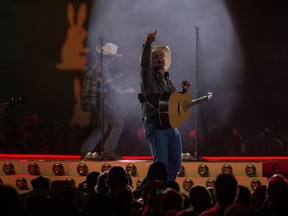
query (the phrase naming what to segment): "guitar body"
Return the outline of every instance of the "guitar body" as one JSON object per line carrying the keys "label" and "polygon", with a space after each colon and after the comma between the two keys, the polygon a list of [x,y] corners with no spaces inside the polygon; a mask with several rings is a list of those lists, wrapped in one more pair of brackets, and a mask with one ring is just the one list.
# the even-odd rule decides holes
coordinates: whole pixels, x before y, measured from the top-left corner
{"label": "guitar body", "polygon": [[163,127],[171,127],[176,128],[185,120],[189,118],[190,118],[190,108],[192,99],[192,95],[188,92],[184,93],[176,92],[172,92],[174,93],[163,93],[160,98],[159,103],[159,116],[160,122]]}

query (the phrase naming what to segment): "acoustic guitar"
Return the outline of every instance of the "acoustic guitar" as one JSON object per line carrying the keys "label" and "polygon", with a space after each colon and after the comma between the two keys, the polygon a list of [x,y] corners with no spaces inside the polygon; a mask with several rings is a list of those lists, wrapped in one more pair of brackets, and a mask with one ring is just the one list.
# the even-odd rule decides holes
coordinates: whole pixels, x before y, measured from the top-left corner
{"label": "acoustic guitar", "polygon": [[207,101],[211,99],[213,95],[211,91],[208,91],[205,96],[192,100],[192,94],[189,92],[184,93],[178,92],[168,93],[164,93],[160,96],[159,105],[159,116],[160,122],[163,127],[171,127],[176,128],[180,126],[184,120],[190,118],[190,107],[191,107],[205,101]]}

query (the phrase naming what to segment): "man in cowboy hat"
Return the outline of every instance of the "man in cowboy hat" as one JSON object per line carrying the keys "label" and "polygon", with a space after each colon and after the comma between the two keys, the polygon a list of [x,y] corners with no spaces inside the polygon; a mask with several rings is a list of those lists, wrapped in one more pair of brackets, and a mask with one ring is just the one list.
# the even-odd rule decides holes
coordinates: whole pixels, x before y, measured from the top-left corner
{"label": "man in cowboy hat", "polygon": [[[121,135],[124,129],[124,123],[115,109],[111,104],[107,95],[110,90],[119,93],[134,93],[135,91],[133,88],[125,87],[118,82],[118,78],[116,72],[111,70],[111,65],[115,58],[123,55],[118,54],[118,46],[115,44],[110,42],[101,47],[97,46],[96,50],[102,57],[103,62],[98,61],[86,69],[86,73],[82,89],[81,100],[81,107],[83,111],[87,111],[91,113],[92,121],[96,124],[96,128],[86,140],[83,144],[80,151],[81,159],[85,160],[102,159],[104,158],[109,159],[118,159],[119,157],[115,153],[116,148]],[[95,149],[102,139],[103,135],[109,130],[109,133],[104,143],[104,149],[101,149],[101,155],[96,152]],[[102,124],[102,119],[105,121]]]}
{"label": "man in cowboy hat", "polygon": [[[158,46],[152,45],[156,38],[157,29],[154,33],[148,33],[146,37],[146,41],[143,47],[142,54],[140,60],[141,71],[140,74],[140,79],[141,97],[140,102],[142,102],[142,109],[144,132],[145,136],[149,142],[152,154],[155,162],[163,162],[167,167],[167,181],[175,181],[179,170],[180,170],[182,159],[182,144],[179,132],[177,128],[168,127],[164,127],[160,124],[157,110],[159,102],[160,95],[165,92],[171,93],[177,91],[173,83],[169,78],[168,70],[171,63],[171,56],[169,46]],[[191,87],[191,83],[187,80],[182,81],[182,92],[186,92]]]}

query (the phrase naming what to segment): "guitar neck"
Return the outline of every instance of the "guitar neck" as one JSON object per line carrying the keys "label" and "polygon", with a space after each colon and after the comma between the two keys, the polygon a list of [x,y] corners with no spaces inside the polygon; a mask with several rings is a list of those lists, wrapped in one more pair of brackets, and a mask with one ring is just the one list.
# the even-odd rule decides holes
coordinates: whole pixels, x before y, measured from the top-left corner
{"label": "guitar neck", "polygon": [[193,106],[205,101],[207,101],[209,99],[207,95],[204,96],[199,98],[198,98],[194,100],[192,100],[192,103],[191,101],[190,106]]}

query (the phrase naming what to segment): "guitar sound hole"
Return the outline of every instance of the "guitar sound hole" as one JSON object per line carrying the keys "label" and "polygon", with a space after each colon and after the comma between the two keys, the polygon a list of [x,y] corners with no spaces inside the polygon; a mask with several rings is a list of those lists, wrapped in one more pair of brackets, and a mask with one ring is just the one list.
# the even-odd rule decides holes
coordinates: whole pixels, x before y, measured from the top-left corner
{"label": "guitar sound hole", "polygon": [[183,111],[186,112],[187,112],[189,108],[189,104],[188,101],[185,100],[183,103]]}

